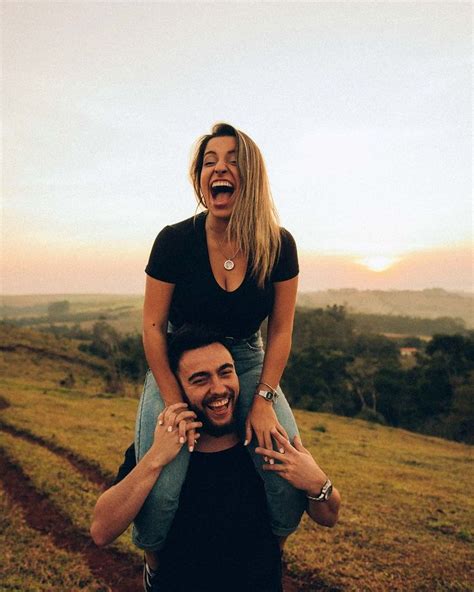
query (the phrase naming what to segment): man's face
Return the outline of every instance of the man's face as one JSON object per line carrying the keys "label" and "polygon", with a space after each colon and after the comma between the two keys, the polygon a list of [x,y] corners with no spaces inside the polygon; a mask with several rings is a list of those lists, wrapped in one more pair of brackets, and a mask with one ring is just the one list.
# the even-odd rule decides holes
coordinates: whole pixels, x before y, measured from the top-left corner
{"label": "man's face", "polygon": [[235,431],[233,414],[239,393],[239,383],[232,357],[229,351],[223,345],[216,343],[207,346],[185,352],[181,358],[178,369],[178,376],[186,398],[191,409],[196,412],[199,421],[203,422],[203,431],[213,436],[220,436]]}

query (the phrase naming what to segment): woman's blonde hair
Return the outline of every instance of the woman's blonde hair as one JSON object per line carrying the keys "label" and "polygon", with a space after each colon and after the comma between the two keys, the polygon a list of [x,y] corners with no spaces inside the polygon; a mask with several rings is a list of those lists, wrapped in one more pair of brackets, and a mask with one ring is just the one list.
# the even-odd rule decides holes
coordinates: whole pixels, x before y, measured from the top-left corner
{"label": "woman's blonde hair", "polygon": [[190,168],[190,175],[198,203],[207,209],[201,189],[200,180],[206,146],[211,138],[229,136],[236,138],[237,160],[241,186],[227,228],[228,239],[236,243],[249,261],[251,272],[261,288],[270,274],[279,255],[281,239],[277,212],[272,198],[264,160],[258,147],[249,136],[226,123],[219,123],[214,125],[210,134],[203,136],[197,141]]}

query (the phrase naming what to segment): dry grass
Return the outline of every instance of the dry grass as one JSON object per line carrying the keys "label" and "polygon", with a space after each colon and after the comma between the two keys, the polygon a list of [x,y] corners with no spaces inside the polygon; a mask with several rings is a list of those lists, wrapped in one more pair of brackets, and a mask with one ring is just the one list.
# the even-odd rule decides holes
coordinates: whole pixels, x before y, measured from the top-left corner
{"label": "dry grass", "polygon": [[3,592],[45,592],[55,590],[75,592],[79,590],[86,590],[90,592],[106,592],[107,588],[95,579],[80,554],[58,549],[49,536],[40,534],[26,525],[21,511],[10,503],[0,487],[0,547],[2,551],[2,559],[0,563],[0,587]]}
{"label": "dry grass", "polygon": [[[469,446],[351,419],[316,413],[297,411],[296,415],[303,441],[340,490],[343,500],[340,522],[335,529],[324,529],[305,519],[299,531],[288,540],[286,556],[290,569],[312,583],[307,589],[384,591],[389,590],[472,590],[474,557],[473,449]],[[21,362],[24,373],[12,372],[15,377],[0,382],[0,393],[11,405],[1,412],[4,423],[30,432],[97,464],[106,475],[115,474],[124,450],[132,440],[137,400],[100,397],[89,382],[71,392],[57,387],[56,377],[47,359],[36,379],[28,358],[24,356]],[[4,445],[35,484],[69,515],[81,530],[85,529],[98,489],[87,482],[64,460],[34,444],[28,444],[15,437],[4,435]],[[7,532],[13,533],[18,527],[18,516],[9,509],[6,521]],[[17,352],[6,353],[4,363],[6,369],[18,363]],[[7,536],[10,552],[18,544]],[[65,556],[63,569],[68,570],[70,564]],[[92,584],[82,589],[97,590]],[[41,544],[34,553],[42,554]],[[26,543],[19,541],[20,552]]]}

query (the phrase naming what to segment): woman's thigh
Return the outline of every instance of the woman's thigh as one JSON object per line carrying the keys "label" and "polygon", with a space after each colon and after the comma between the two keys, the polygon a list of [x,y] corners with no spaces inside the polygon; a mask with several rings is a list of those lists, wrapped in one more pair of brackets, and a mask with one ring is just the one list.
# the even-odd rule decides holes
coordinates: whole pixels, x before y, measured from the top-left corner
{"label": "woman's thigh", "polygon": [[[286,536],[290,534],[297,528],[302,515],[307,506],[306,495],[301,491],[296,489],[276,473],[263,470],[263,458],[255,452],[257,444],[255,436],[247,447],[256,468],[264,482],[270,515],[272,530],[277,536]],[[246,350],[239,347],[233,352],[240,384],[240,394],[238,406],[238,420],[239,428],[243,437],[245,421],[253,401],[257,384],[260,379],[264,355],[263,350],[258,351]],[[291,441],[298,432],[297,425],[290,407],[281,388],[277,387],[278,396],[273,406],[279,421],[285,429]]]}

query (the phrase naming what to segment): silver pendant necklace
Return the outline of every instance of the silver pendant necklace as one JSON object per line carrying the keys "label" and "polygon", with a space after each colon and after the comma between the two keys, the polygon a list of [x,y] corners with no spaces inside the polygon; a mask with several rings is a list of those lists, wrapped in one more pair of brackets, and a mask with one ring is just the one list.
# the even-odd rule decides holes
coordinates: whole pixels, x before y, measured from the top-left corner
{"label": "silver pendant necklace", "polygon": [[240,251],[240,246],[232,256],[227,258],[227,257],[223,252],[222,247],[223,241],[218,241],[217,239],[217,242],[219,250],[224,257],[225,259],[223,266],[226,271],[230,271],[234,269],[235,265],[234,261],[233,261]]}
{"label": "silver pendant necklace", "polygon": [[[240,248],[238,248],[234,255],[228,258],[224,261],[224,266],[225,270],[230,271],[235,268],[235,264],[233,260],[236,257],[240,250]],[[221,253],[223,254],[222,251],[221,249]]]}
{"label": "silver pendant necklace", "polygon": [[224,269],[228,271],[234,270],[235,264],[233,260],[236,256],[237,256],[240,251],[240,246],[237,250],[232,256],[227,258],[227,256],[223,253],[222,246],[222,242],[218,242],[219,249],[222,255],[223,255],[225,259],[224,264]]}

